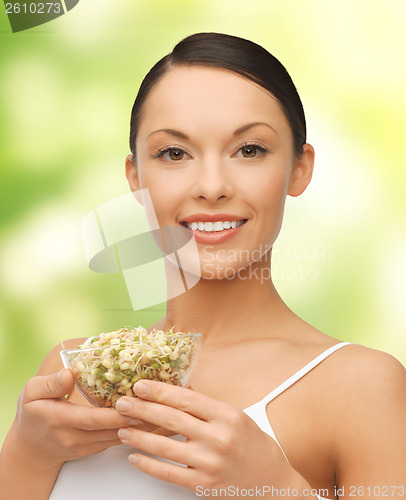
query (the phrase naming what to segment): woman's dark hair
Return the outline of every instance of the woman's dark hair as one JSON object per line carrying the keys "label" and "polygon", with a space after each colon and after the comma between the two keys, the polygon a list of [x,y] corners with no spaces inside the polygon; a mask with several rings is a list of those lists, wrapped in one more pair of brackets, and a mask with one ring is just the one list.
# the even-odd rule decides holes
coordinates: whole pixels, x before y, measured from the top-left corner
{"label": "woman's dark hair", "polygon": [[303,145],[306,141],[306,124],[303,106],[295,86],[284,66],[272,55],[260,45],[245,39],[230,35],[215,33],[197,33],[184,39],[175,46],[172,52],[164,57],[153,66],[142,82],[132,109],[130,125],[130,148],[135,159],[135,142],[143,106],[152,88],[164,75],[170,69],[177,66],[205,66],[221,68],[235,72],[260,85],[271,93],[279,102],[290,124],[293,133],[295,153],[299,156],[303,151]]}

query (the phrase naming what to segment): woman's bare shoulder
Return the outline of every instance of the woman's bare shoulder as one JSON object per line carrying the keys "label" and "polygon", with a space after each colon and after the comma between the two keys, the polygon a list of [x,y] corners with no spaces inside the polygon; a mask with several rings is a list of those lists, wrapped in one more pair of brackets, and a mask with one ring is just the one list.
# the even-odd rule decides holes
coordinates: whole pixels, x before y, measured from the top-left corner
{"label": "woman's bare shoulder", "polygon": [[[340,445],[347,442],[345,436],[367,434],[369,425],[371,434],[387,425],[398,426],[394,423],[400,418],[406,419],[406,368],[393,356],[384,352],[357,344],[348,344],[332,354],[320,366],[320,370],[316,370],[313,377],[314,384],[312,388],[312,393],[316,400],[315,408],[326,415],[325,422],[333,422],[337,429],[334,433]],[[389,423],[393,416],[393,422]]]}
{"label": "woman's bare shoulder", "polygon": [[332,412],[331,417],[336,424],[333,434],[337,468],[342,479],[350,482],[362,476],[364,470],[371,466],[371,472],[378,476],[388,470],[394,479],[404,472],[405,460],[400,458],[406,446],[406,429],[404,423],[406,419],[406,368],[393,356],[381,351],[357,345],[349,345],[337,352],[336,363],[337,372],[334,376],[334,384],[330,387],[332,396],[330,408]]}
{"label": "woman's bare shoulder", "polygon": [[343,363],[343,368],[341,374],[346,382],[352,380],[354,384],[361,385],[366,383],[377,390],[384,387],[386,388],[394,382],[401,382],[406,383],[406,370],[400,361],[390,354],[382,351],[357,344],[350,344],[342,349],[340,354],[341,358],[339,361]]}
{"label": "woman's bare shoulder", "polygon": [[[346,398],[350,397],[351,393],[359,393],[359,398],[352,398],[354,404],[362,405],[370,397],[382,397],[386,394],[398,394],[406,398],[406,370],[400,361],[390,354],[357,344],[349,344],[336,352],[330,358],[330,362],[325,364],[330,388],[334,385],[334,393]],[[335,404],[340,404],[338,399]],[[343,404],[348,405],[346,400]]]}
{"label": "woman's bare shoulder", "polygon": [[73,338],[62,342],[55,346],[47,355],[44,359],[36,375],[47,375],[58,372],[64,368],[60,355],[60,351],[67,349],[75,349],[79,345],[83,343],[87,338]]}
{"label": "woman's bare shoulder", "polygon": [[373,412],[374,418],[370,420],[377,425],[380,416],[384,420],[400,410],[405,418],[406,406],[406,369],[395,357],[385,352],[355,344],[351,344],[339,350],[331,359],[331,368],[335,373],[332,381],[334,389],[334,411],[344,418],[343,425],[346,421],[350,427],[368,425],[367,419],[359,420],[353,417],[356,415],[369,415]]}

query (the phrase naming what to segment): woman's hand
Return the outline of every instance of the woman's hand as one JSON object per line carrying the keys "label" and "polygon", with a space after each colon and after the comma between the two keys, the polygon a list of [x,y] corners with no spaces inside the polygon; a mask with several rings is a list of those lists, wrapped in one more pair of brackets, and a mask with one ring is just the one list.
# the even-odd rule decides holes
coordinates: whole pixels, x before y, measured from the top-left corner
{"label": "woman's hand", "polygon": [[152,458],[140,453],[136,453],[130,456],[130,461],[141,470],[155,477],[195,491],[199,487],[212,490],[231,486],[252,489],[272,486],[282,488],[311,489],[307,482],[288,464],[274,440],[260,429],[254,421],[238,408],[184,388],[151,381],[141,381],[134,386],[138,398],[122,397],[117,404],[117,409],[124,415],[144,420],[186,436],[187,442],[178,441],[138,429],[124,428],[119,430],[119,436],[122,442],[154,455],[187,465],[187,468]]}
{"label": "woman's hand", "polygon": [[72,375],[68,369],[64,369],[58,374],[33,377],[28,381],[20,395],[18,402],[17,415],[11,431],[10,439],[13,439],[14,445],[23,447],[24,451],[50,467],[60,465],[64,462],[80,458],[84,456],[102,451],[111,446],[122,444],[117,437],[117,430],[124,425],[131,425],[130,418],[124,416],[115,410],[78,405],[65,400],[64,396],[73,390],[74,383]]}

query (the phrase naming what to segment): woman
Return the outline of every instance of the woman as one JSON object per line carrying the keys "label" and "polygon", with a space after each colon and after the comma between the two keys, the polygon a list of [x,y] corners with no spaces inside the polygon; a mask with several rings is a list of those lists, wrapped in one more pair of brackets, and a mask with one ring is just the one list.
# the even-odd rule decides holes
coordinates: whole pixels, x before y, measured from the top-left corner
{"label": "woman", "polygon": [[[69,370],[60,371],[59,346],[48,355],[36,376],[29,381],[20,397],[17,416],[4,445],[1,458],[1,480],[9,498],[20,499],[109,498],[123,494],[136,498],[147,495],[175,499],[197,496],[272,496],[332,498],[404,496],[406,461],[406,376],[404,366],[387,354],[329,337],[296,316],[284,303],[273,286],[269,270],[271,250],[281,226],[286,196],[300,196],[312,178],[314,148],[306,142],[305,118],[299,96],[286,70],[271,54],[252,42],[223,34],[201,33],[184,39],[148,73],[141,87],[132,111],[130,141],[132,153],[126,159],[126,174],[132,191],[147,189],[160,226],[182,227],[195,241],[199,252],[201,280],[187,292],[168,301],[167,314],[154,326],[165,330],[174,325],[181,331],[202,331],[203,339],[200,360],[192,379],[193,390],[147,381],[136,383],[138,398],[122,397],[115,410],[89,407],[74,388]],[[85,339],[72,339],[64,347],[75,347]],[[172,274],[167,263],[169,287]]]}

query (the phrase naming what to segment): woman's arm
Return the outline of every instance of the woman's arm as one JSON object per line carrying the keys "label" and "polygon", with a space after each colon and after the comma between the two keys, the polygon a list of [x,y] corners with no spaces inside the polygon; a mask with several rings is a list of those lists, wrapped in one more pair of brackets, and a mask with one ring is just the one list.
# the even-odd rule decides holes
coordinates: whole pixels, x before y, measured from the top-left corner
{"label": "woman's arm", "polygon": [[342,386],[336,394],[335,411],[338,424],[335,436],[337,486],[340,493],[339,497],[344,499],[363,498],[406,498],[406,369],[391,355],[362,347],[342,375]]}
{"label": "woman's arm", "polygon": [[[68,369],[59,373],[51,373],[61,367],[59,352],[62,348],[58,345],[45,359],[37,375],[27,382],[18,400],[16,417],[3,445],[0,455],[0,483],[4,497],[13,500],[44,500],[48,499],[60,469],[65,461],[72,460],[101,451],[120,442],[117,438],[117,429],[124,424],[129,425],[129,419],[122,416],[116,410],[77,405],[64,399],[64,396],[73,390],[73,377]],[[76,341],[66,343],[64,347],[71,347],[71,343]]]}
{"label": "woman's arm", "polygon": [[[20,416],[22,412],[22,407],[25,388],[18,401],[18,408],[16,417],[7,435],[2,447],[0,454],[0,483],[6,498],[16,500],[23,500],[30,498],[33,500],[44,500],[48,498],[63,462],[56,463],[48,462],[46,458],[32,446],[25,446],[22,436],[26,432],[21,433]],[[57,375],[53,377],[49,377],[47,381],[44,380],[42,398],[47,391],[47,397],[56,398],[63,395],[57,386]],[[37,432],[34,426],[31,432]],[[69,390],[69,385],[67,384],[67,390]]]}

